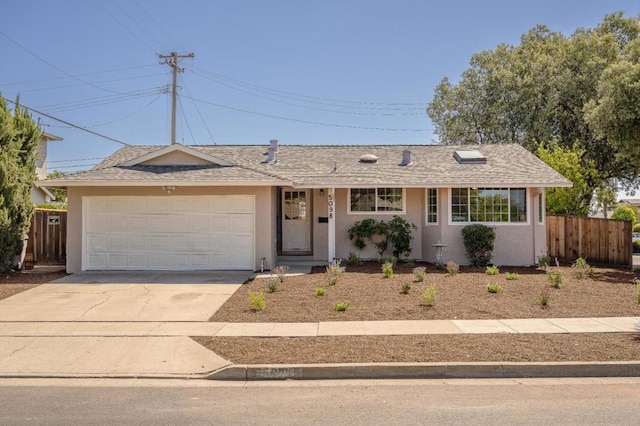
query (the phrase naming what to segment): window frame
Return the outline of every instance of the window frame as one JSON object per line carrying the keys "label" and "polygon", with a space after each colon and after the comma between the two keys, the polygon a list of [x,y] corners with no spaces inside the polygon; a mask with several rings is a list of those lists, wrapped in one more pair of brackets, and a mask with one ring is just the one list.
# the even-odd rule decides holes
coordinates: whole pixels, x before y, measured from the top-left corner
{"label": "window frame", "polygon": [[[425,225],[429,225],[431,226],[435,225],[439,225],[439,216],[440,212],[439,205],[439,197],[440,193],[438,188],[425,188]],[[435,214],[435,221],[430,221],[431,215],[431,208],[433,205],[435,208],[433,214]],[[434,204],[431,203],[432,199],[431,191],[435,191],[435,195]]]}
{"label": "window frame", "polygon": [[[480,188],[468,187],[456,187],[450,189],[448,200],[449,207],[448,218],[449,225],[461,225],[465,226],[471,224],[487,224],[493,226],[526,226],[531,224],[531,208],[530,188],[524,187],[484,187]],[[506,214],[509,220],[505,221],[471,221],[471,190],[507,190],[508,197],[507,200],[507,210]],[[524,194],[526,221],[511,221],[511,200],[512,190],[524,190]],[[459,203],[453,204],[454,190],[466,190],[466,214],[467,219],[464,221],[453,221],[454,206],[465,207],[465,205]]]}
{"label": "window frame", "polygon": [[[406,215],[406,188],[392,187],[363,187],[361,188],[348,188],[347,199],[347,214],[352,215]],[[378,210],[379,192],[377,192],[381,189],[400,189],[402,192],[402,210],[387,211],[385,210]],[[351,198],[352,190],[374,190],[375,210],[371,211],[353,211],[351,208]]]}

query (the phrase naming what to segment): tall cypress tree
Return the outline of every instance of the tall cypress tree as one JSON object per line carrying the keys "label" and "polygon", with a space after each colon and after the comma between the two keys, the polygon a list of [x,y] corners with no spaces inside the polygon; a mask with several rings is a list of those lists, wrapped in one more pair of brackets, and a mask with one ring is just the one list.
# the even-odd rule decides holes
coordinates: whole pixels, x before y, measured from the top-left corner
{"label": "tall cypress tree", "polygon": [[12,267],[14,257],[21,252],[24,238],[29,229],[33,211],[33,204],[31,198],[31,190],[36,179],[35,168],[35,160],[38,142],[42,136],[42,131],[33,120],[26,109],[20,107],[18,98],[12,113],[3,97],[0,95],[0,271],[6,271]]}

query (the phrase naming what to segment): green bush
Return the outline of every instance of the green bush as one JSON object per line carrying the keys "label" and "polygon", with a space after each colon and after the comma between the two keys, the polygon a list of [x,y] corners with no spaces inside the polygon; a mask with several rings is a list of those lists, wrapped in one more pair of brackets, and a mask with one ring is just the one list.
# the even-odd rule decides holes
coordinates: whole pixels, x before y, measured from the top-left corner
{"label": "green bush", "polygon": [[548,270],[547,272],[547,276],[548,280],[552,287],[556,288],[560,288],[561,283],[562,285],[563,279],[564,279],[561,271],[559,270]]}
{"label": "green bush", "polygon": [[615,209],[610,219],[618,220],[631,221],[632,229],[636,225],[637,221],[637,210],[634,206],[623,204],[619,204]]}
{"label": "green bush", "polygon": [[492,276],[498,275],[499,273],[499,268],[496,266],[487,266],[486,269],[486,274]]}
{"label": "green bush", "polygon": [[581,279],[588,275],[592,274],[593,270],[584,258],[580,257],[572,264],[572,268],[574,275],[577,279]]}
{"label": "green bush", "polygon": [[632,246],[633,244],[633,253],[640,253],[640,240],[635,240],[637,241],[633,241]]}
{"label": "green bush", "polygon": [[278,265],[280,266],[276,266],[273,270],[273,275],[274,273],[280,282],[280,283],[284,283],[284,282],[286,278],[287,271],[289,270],[289,266],[283,265]]}
{"label": "green bush", "polygon": [[411,289],[411,284],[407,281],[408,282],[404,282],[401,288],[401,291],[399,291],[403,294],[409,294],[409,293]]}
{"label": "green bush", "polygon": [[317,296],[324,296],[326,294],[326,290],[324,288],[320,287],[319,288],[315,288],[315,292]]}
{"label": "green bush", "polygon": [[267,286],[269,292],[272,293],[276,292],[280,282],[279,280],[273,280],[269,282]]}
{"label": "green bush", "polygon": [[519,276],[517,272],[515,273],[511,273],[507,272],[506,275],[506,279],[509,280],[518,280]]}
{"label": "green bush", "polygon": [[541,290],[538,300],[538,304],[544,307],[548,306],[549,302],[549,298],[550,298],[548,289],[546,287]]}
{"label": "green bush", "polygon": [[349,307],[350,304],[349,301],[342,301],[344,302],[339,302],[334,305],[333,308],[336,311],[341,312],[346,311]]}
{"label": "green bush", "polygon": [[355,266],[360,265],[363,263],[359,256],[356,254],[352,252],[350,252],[346,260],[346,265],[349,266]]}
{"label": "green bush", "polygon": [[424,305],[429,306],[434,306],[436,301],[437,292],[435,287],[436,286],[432,285],[431,286],[425,289],[421,292],[420,293],[420,297]]}
{"label": "green bush", "polygon": [[250,291],[249,295],[251,310],[254,311],[263,311],[266,307],[266,301],[264,292],[254,292]]}
{"label": "green bush", "polygon": [[487,286],[487,291],[494,294],[499,293],[502,291],[502,287],[498,284],[494,283],[492,283]]}
{"label": "green bush", "polygon": [[388,248],[390,244],[393,248],[393,255],[397,258],[403,255],[409,257],[411,250],[410,244],[414,237],[411,232],[417,230],[416,225],[408,222],[400,216],[394,216],[389,222],[379,221],[371,218],[367,218],[356,222],[347,230],[348,237],[358,249],[362,249],[366,247],[368,241],[374,244],[380,257]]}
{"label": "green bush", "polygon": [[412,272],[417,282],[423,282],[426,276],[426,268],[424,267],[415,267]]}
{"label": "green bush", "polygon": [[389,278],[393,277],[394,273],[393,268],[393,263],[389,262],[385,262],[382,266],[383,279],[384,278]]}
{"label": "green bush", "polygon": [[640,232],[640,223],[639,223],[634,226],[633,227],[633,231],[631,232]]}
{"label": "green bush", "polygon": [[495,232],[493,228],[480,224],[474,224],[463,227],[462,231],[464,244],[469,262],[474,266],[484,266],[488,265],[492,257],[492,253],[494,248],[495,236]]}
{"label": "green bush", "polygon": [[446,263],[445,268],[449,275],[451,276],[455,276],[459,272],[459,268],[460,268],[458,264],[452,261],[450,261]]}

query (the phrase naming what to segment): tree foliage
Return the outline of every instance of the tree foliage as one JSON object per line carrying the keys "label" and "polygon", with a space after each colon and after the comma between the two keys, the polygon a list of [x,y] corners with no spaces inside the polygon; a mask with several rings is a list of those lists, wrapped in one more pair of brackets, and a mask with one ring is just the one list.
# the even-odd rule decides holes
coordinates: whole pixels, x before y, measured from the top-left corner
{"label": "tree foliage", "polygon": [[[565,149],[573,149],[575,144],[584,150],[581,160],[583,166],[595,170],[585,180],[595,192],[604,182],[615,180],[627,189],[640,182],[640,126],[640,22],[617,13],[609,15],[594,29],[578,29],[569,37],[541,25],[524,34],[519,45],[502,44],[491,50],[472,55],[470,66],[455,85],[445,77],[436,88],[434,98],[426,108],[442,144],[519,143],[535,153],[540,142],[554,143]],[[589,205],[594,191],[581,193],[582,204]]]}
{"label": "tree foliage", "polygon": [[414,237],[412,232],[417,229],[416,225],[408,222],[400,216],[394,215],[392,219],[388,222],[371,218],[367,218],[356,222],[347,230],[348,238],[353,241],[355,246],[359,249],[364,249],[366,246],[366,240],[372,242],[376,248],[380,258],[388,248],[390,243],[393,248],[393,255],[398,258],[403,255],[407,257],[411,254],[410,244]]}
{"label": "tree foliage", "polygon": [[611,218],[615,220],[620,220],[631,221],[632,225],[632,229],[635,226],[638,220],[637,215],[638,214],[636,208],[630,205],[620,204],[615,209],[613,213]]}
{"label": "tree foliage", "polygon": [[42,136],[42,132],[25,109],[20,107],[17,101],[12,113],[4,99],[0,95],[0,270],[5,271],[12,266],[13,259],[22,249],[24,237],[28,231],[33,211],[33,205],[31,199],[31,189],[36,178],[35,167],[35,159],[38,142]]}
{"label": "tree foliage", "polygon": [[[56,197],[56,203],[66,203],[67,195],[67,190],[60,188],[48,188],[51,193]],[[67,174],[60,171],[55,171],[48,174],[46,179],[53,179],[63,177]]]}

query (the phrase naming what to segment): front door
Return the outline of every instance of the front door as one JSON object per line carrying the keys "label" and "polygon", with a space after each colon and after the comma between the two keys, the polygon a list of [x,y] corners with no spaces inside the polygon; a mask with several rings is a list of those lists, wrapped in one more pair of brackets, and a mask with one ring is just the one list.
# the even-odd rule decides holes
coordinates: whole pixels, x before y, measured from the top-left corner
{"label": "front door", "polygon": [[281,216],[282,220],[282,252],[286,254],[311,254],[312,250],[311,245],[311,191],[305,190],[287,190],[283,189],[282,194]]}

